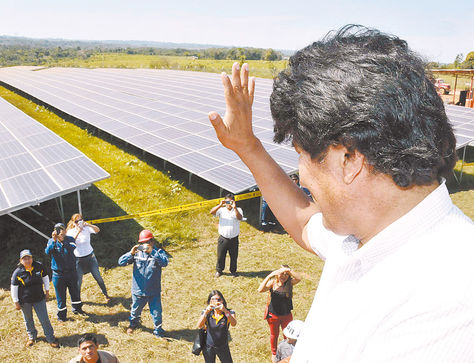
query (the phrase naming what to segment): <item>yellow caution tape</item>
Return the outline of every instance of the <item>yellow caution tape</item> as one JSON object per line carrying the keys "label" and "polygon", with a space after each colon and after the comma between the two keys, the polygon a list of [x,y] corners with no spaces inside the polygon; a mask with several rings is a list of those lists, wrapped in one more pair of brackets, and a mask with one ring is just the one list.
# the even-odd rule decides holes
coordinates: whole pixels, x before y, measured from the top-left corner
{"label": "yellow caution tape", "polygon": [[[129,215],[99,219],[87,221],[87,223],[94,224],[106,223],[111,222],[124,220],[163,214],[173,213],[213,206],[220,202],[223,198],[215,198],[217,199],[208,200],[200,202],[182,205],[168,208],[160,209]],[[249,199],[261,196],[261,191],[252,192],[235,196],[236,201]]]}

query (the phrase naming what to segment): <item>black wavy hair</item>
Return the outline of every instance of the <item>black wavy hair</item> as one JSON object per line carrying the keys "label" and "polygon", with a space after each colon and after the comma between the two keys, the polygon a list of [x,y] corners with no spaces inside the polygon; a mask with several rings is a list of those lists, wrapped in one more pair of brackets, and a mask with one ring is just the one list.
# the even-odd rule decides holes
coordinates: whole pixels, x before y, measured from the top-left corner
{"label": "black wavy hair", "polygon": [[445,112],[443,103],[426,71],[424,61],[409,49],[407,43],[397,37],[358,25],[347,25],[336,32],[329,33],[325,38],[304,48],[291,57],[287,69],[281,72],[274,83],[270,100],[275,132],[274,142],[290,141],[302,148],[314,159],[323,160],[328,147],[332,145],[343,145],[351,151],[355,149],[362,153],[373,168],[373,172],[380,172],[391,176],[394,182],[401,187],[430,184],[441,176],[447,177],[452,170],[457,159],[455,138]]}
{"label": "black wavy hair", "polygon": [[225,299],[222,293],[218,290],[212,290],[208,296],[207,303],[209,305],[211,299],[214,295],[218,295],[222,300],[222,302],[225,308],[228,309],[226,300]]}
{"label": "black wavy hair", "polygon": [[97,346],[97,340],[94,334],[89,333],[85,333],[87,334],[84,334],[79,338],[77,342],[77,346],[80,347],[81,344],[87,341],[91,341],[92,342]]}

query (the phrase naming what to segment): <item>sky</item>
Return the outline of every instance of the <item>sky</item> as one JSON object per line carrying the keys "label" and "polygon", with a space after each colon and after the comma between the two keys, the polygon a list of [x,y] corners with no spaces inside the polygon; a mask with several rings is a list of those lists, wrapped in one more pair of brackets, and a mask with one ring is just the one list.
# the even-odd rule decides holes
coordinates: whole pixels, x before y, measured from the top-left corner
{"label": "sky", "polygon": [[0,35],[7,35],[37,38],[57,38],[79,40],[139,40],[205,44],[297,50],[321,38],[329,31],[338,29],[346,24],[360,24],[396,35],[408,42],[409,46],[427,60],[451,64],[457,55],[474,51],[474,0],[443,1],[435,0],[349,0],[337,1],[259,0],[221,1],[207,0],[166,0],[74,0],[0,0]]}

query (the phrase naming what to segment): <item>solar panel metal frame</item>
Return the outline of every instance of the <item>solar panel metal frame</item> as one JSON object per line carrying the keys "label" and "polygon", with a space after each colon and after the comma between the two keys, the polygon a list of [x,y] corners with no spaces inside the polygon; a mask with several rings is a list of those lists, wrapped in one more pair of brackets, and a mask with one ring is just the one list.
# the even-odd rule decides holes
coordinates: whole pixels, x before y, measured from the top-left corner
{"label": "solar panel metal frame", "polygon": [[[135,146],[172,163],[208,181],[234,193],[238,193],[256,186],[251,173],[240,161],[236,154],[220,145],[207,118],[208,111],[215,110],[224,115],[225,105],[222,86],[219,75],[209,73],[166,70],[134,69],[130,70],[114,69],[56,68],[38,70],[30,67],[0,69],[0,80],[62,111]],[[272,89],[272,80],[258,79],[253,108],[253,123],[254,131],[272,156],[287,173],[295,172],[297,168],[297,156],[291,145],[278,145],[273,143],[273,124],[269,108],[269,99]],[[458,149],[474,143],[474,110],[448,105],[446,111],[454,129]],[[202,165],[194,165],[190,160],[200,161]],[[200,141],[201,145],[192,145]],[[231,173],[225,175],[222,170]]]}
{"label": "solar panel metal frame", "polygon": [[[208,111],[215,110],[223,114],[225,109],[222,86],[219,75],[207,73],[175,71],[98,69],[65,69],[57,68],[35,71],[26,68],[18,69],[12,68],[5,72],[0,71],[0,80],[62,111],[135,146],[172,163],[208,181],[234,193],[238,193],[253,188],[256,184],[252,175],[246,167],[234,167],[240,160],[237,155],[221,146],[207,118]],[[272,155],[272,150],[286,150],[286,153],[294,153],[296,161],[296,153],[290,145],[275,145],[271,139],[273,126],[269,108],[269,97],[273,81],[260,79],[254,101],[256,131]],[[281,160],[275,158],[286,172],[293,172],[297,170],[297,163],[285,164],[293,158],[286,157]],[[228,166],[224,169],[239,175],[232,181],[227,180],[233,175],[222,175],[216,166],[217,162]],[[195,165],[185,160],[186,156],[192,159],[210,163],[206,166]]]}
{"label": "solar panel metal frame", "polygon": [[111,176],[82,153],[50,130],[19,110],[2,98],[0,98],[0,147],[2,151],[0,158],[0,215],[9,214],[13,212],[78,190],[85,189],[93,183]]}

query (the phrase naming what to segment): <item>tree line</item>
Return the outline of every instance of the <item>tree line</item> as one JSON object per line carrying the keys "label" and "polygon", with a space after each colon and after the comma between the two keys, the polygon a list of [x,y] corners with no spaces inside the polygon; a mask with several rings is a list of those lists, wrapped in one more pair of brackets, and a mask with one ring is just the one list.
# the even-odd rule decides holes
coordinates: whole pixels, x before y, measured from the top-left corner
{"label": "tree line", "polygon": [[428,68],[433,69],[433,68],[440,69],[474,69],[474,51],[470,51],[464,58],[463,54],[458,54],[453,62],[454,63],[445,64],[441,64],[436,62],[432,62],[428,63]]}
{"label": "tree line", "polygon": [[43,65],[67,59],[87,59],[93,56],[105,53],[135,54],[142,55],[173,56],[180,56],[195,57],[201,59],[207,59],[222,60],[226,59],[235,60],[259,60],[274,61],[283,59],[283,53],[272,49],[252,48],[216,48],[196,49],[174,48],[176,49],[145,47],[117,47],[113,48],[93,47],[95,48],[70,47],[64,48],[60,46],[54,47],[35,47],[19,45],[12,45],[0,44],[0,66],[31,65]]}

